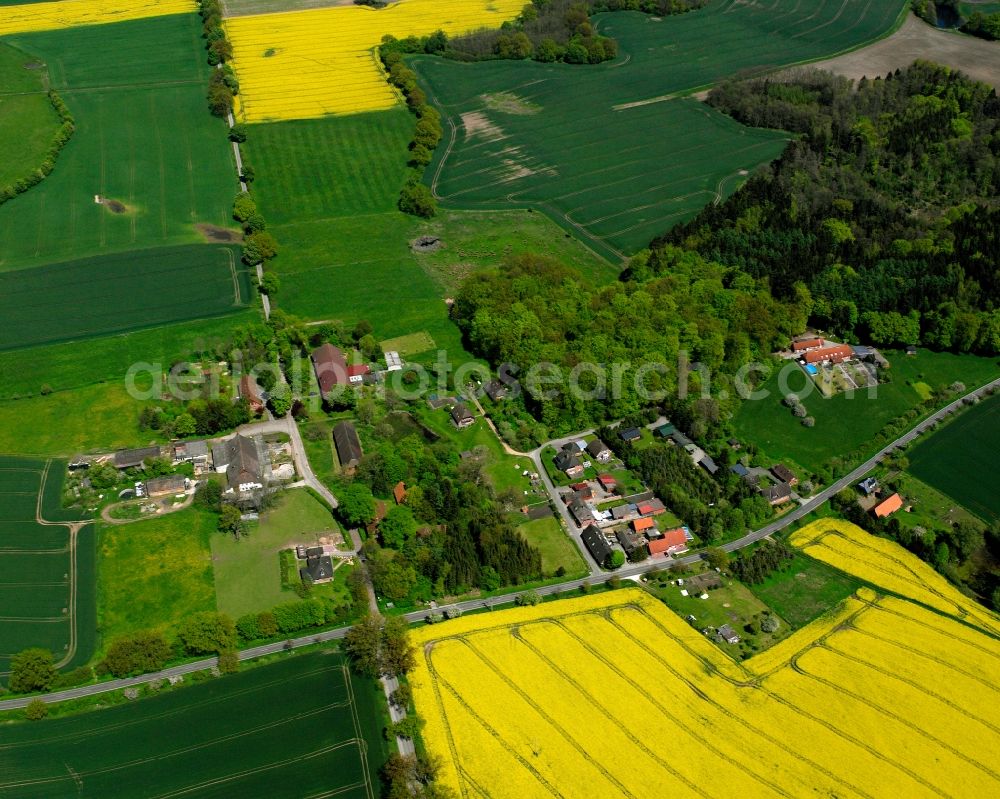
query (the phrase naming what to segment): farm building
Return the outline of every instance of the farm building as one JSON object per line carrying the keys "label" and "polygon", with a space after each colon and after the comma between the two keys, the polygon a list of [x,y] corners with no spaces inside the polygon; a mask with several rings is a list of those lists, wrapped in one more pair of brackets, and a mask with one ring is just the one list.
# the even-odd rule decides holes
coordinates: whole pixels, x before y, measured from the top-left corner
{"label": "farm building", "polygon": [[899,510],[902,506],[903,502],[902,498],[899,493],[895,493],[890,496],[878,504],[873,509],[874,515],[879,518],[884,518],[889,516]]}
{"label": "farm building", "polygon": [[588,453],[599,462],[604,463],[611,459],[612,455],[612,451],[599,439],[594,439],[588,443],[586,448]]}
{"label": "farm building", "polygon": [[612,549],[601,531],[595,525],[591,524],[582,531],[581,535],[581,539],[589,552],[598,564],[603,565],[611,555]]}
{"label": "farm building", "polygon": [[255,442],[249,438],[238,434],[232,438],[213,447],[213,461],[217,472],[226,474],[230,492],[244,493],[263,487],[263,477],[258,450]]}
{"label": "farm building", "polygon": [[785,503],[791,499],[791,487],[786,483],[781,483],[776,485],[765,488],[762,493],[765,499],[773,506]]}
{"label": "farm building", "polygon": [[779,482],[787,483],[791,486],[794,486],[798,484],[798,479],[792,471],[786,466],[782,464],[777,464],[771,467],[770,471]]}
{"label": "farm building", "polygon": [[347,374],[348,382],[353,385],[361,384],[366,376],[368,376],[371,372],[370,367],[366,364],[354,364],[347,367]]}
{"label": "farm building", "polygon": [[494,402],[499,402],[503,400],[507,397],[507,389],[505,385],[498,380],[489,380],[484,384],[483,389],[489,398]]}
{"label": "farm building", "polygon": [[848,345],[840,344],[820,348],[804,352],[803,359],[806,364],[814,364],[828,362],[837,364],[850,359],[854,357],[853,349]]}
{"label": "farm building", "polygon": [[805,338],[798,339],[792,342],[792,351],[796,353],[803,352],[814,349],[821,348],[825,341],[819,337],[807,337]]}
{"label": "farm building", "polygon": [[641,439],[641,432],[638,428],[630,427],[619,432],[619,436],[622,441],[631,442]]}
{"label": "farm building", "polygon": [[239,383],[239,395],[241,399],[246,400],[252,413],[259,414],[264,410],[264,404],[261,399],[258,392],[255,380],[248,374],[243,374]]}
{"label": "farm building", "polygon": [[740,641],[740,637],[729,624],[724,624],[718,628],[717,634],[719,639],[730,644],[738,644]]}
{"label": "farm building", "polygon": [[333,438],[341,466],[345,471],[352,472],[360,462],[363,455],[363,450],[354,425],[347,421],[342,421],[333,428]]}
{"label": "farm building", "polygon": [[156,446],[141,448],[120,450],[115,453],[114,460],[115,467],[119,469],[142,467],[145,461],[153,458],[157,458],[161,456],[161,448]]}
{"label": "farm building", "polygon": [[464,404],[459,403],[452,408],[450,412],[453,423],[460,429],[464,429],[474,424],[475,418]]}
{"label": "farm building", "polygon": [[169,476],[159,477],[146,481],[146,493],[149,498],[155,498],[179,493],[184,491],[186,487],[186,478],[182,475],[167,475]]}
{"label": "farm building", "polygon": [[392,372],[402,370],[402,361],[398,351],[386,351],[384,354],[386,365],[386,371]]}
{"label": "farm building", "polygon": [[312,353],[311,358],[320,390],[321,397],[326,400],[335,388],[349,384],[346,360],[343,351],[327,342]]}
{"label": "farm building", "polygon": [[175,463],[189,462],[195,464],[207,465],[209,458],[209,449],[206,441],[192,441],[190,442],[181,442],[174,445],[173,458]]}
{"label": "farm building", "polygon": [[631,558],[633,554],[645,547],[646,543],[645,539],[640,535],[630,530],[626,527],[619,527],[616,531],[616,536],[619,543],[622,547],[627,557]]}
{"label": "farm building", "polygon": [[651,555],[664,554],[675,554],[687,550],[687,538],[683,528],[678,527],[670,530],[664,531],[661,537],[649,542],[649,551]]}
{"label": "farm building", "polygon": [[867,496],[870,496],[879,490],[879,484],[877,478],[873,477],[868,477],[860,482],[858,485],[859,490]]}

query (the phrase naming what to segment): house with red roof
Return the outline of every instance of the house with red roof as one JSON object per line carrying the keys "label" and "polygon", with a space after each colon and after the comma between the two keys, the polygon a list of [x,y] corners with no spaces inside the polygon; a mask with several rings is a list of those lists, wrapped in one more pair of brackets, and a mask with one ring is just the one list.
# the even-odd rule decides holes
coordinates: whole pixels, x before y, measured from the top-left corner
{"label": "house with red roof", "polygon": [[849,345],[843,344],[837,344],[808,351],[804,353],[803,360],[808,364],[813,364],[825,362],[837,364],[850,359],[854,357],[854,351]]}
{"label": "house with red roof", "polygon": [[602,474],[597,477],[599,483],[605,491],[610,492],[617,487],[617,480],[609,474]]}
{"label": "house with red roof", "polygon": [[792,351],[797,353],[821,347],[825,344],[823,339],[819,337],[808,337],[799,339],[792,342]]}
{"label": "house with red roof", "polygon": [[364,364],[355,364],[347,367],[347,375],[349,383],[354,384],[359,384],[363,382],[364,377],[371,373],[370,365]]}
{"label": "house with red roof", "polygon": [[876,517],[881,518],[887,517],[900,509],[904,503],[899,493],[895,493],[882,501],[873,508],[873,512]]}
{"label": "house with red roof", "polygon": [[678,527],[670,530],[664,531],[661,538],[649,541],[648,548],[651,556],[660,554],[671,555],[686,551],[687,550],[686,537],[683,528]]}
{"label": "house with red roof", "polygon": [[658,515],[665,513],[666,509],[662,501],[656,498],[638,503],[637,508],[638,512],[643,516]]}
{"label": "house with red roof", "polygon": [[651,518],[646,517],[642,518],[636,519],[631,522],[633,530],[638,533],[655,528],[655,521]]}

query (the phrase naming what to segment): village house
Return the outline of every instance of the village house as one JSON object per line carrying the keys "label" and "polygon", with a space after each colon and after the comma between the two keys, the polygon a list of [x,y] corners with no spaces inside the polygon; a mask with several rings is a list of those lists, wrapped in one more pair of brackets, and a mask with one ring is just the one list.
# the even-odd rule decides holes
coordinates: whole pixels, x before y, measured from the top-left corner
{"label": "village house", "polygon": [[782,464],[777,464],[771,467],[770,471],[779,482],[786,483],[791,486],[797,485],[799,481],[793,472],[786,466]]}
{"label": "village house", "polygon": [[879,484],[877,478],[873,477],[868,477],[861,481],[858,485],[859,490],[867,496],[870,496],[877,492],[879,488]]}
{"label": "village house", "polygon": [[326,343],[312,353],[311,358],[322,398],[325,402],[329,399],[336,388],[349,385],[346,360],[342,351],[330,343]]}
{"label": "village house", "polygon": [[654,519],[647,517],[640,517],[642,518],[634,519],[631,523],[632,529],[637,533],[642,533],[656,528],[656,523]]}
{"label": "village house", "polygon": [[592,487],[590,483],[583,481],[571,485],[571,488],[576,496],[586,501],[592,500],[594,496]]}
{"label": "village house", "polygon": [[794,353],[799,353],[823,347],[824,343],[823,339],[819,337],[805,337],[793,341],[791,349]]}
{"label": "village house", "polygon": [[599,439],[594,439],[588,443],[586,449],[589,454],[600,463],[604,463],[610,460],[612,456],[612,450]]}
{"label": "village house", "polygon": [[709,475],[714,475],[719,471],[719,467],[711,457],[706,455],[698,461],[698,465],[702,467]]}
{"label": "village house", "polygon": [[741,463],[736,463],[730,467],[730,471],[742,479],[746,479],[750,474],[749,469]]}
{"label": "village house", "polygon": [[228,493],[246,493],[263,487],[264,481],[257,445],[252,439],[238,434],[232,438],[213,447],[213,462],[217,472],[227,474]]}
{"label": "village house", "polygon": [[203,440],[197,441],[179,442],[174,445],[173,452],[173,459],[174,463],[191,463],[197,466],[207,466],[209,459],[209,450],[207,442]]}
{"label": "village house", "polygon": [[654,498],[640,502],[636,505],[638,513],[644,516],[653,516],[662,514],[666,512],[666,507],[660,499]]}
{"label": "village house", "polygon": [[596,563],[603,566],[611,555],[612,549],[604,535],[595,525],[591,524],[582,531],[581,535],[581,539]]}
{"label": "village house", "polygon": [[475,418],[464,404],[459,403],[454,406],[450,412],[452,420],[455,425],[458,429],[462,429],[467,428],[475,423]]}
{"label": "village house", "polygon": [[827,363],[838,364],[853,358],[854,354],[852,348],[848,345],[842,344],[838,344],[807,351],[803,355],[803,361],[807,364]]}
{"label": "village house", "polygon": [[366,364],[354,364],[347,367],[347,372],[348,382],[353,385],[357,385],[363,383],[364,380],[371,372],[370,366]]}
{"label": "village house", "polygon": [[894,493],[875,506],[872,511],[877,518],[884,518],[890,516],[901,508],[903,504],[902,498],[899,493]]}
{"label": "village house", "polygon": [[568,509],[579,526],[583,527],[594,522],[593,508],[577,496],[570,502]]}
{"label": "village house", "polygon": [[240,379],[239,386],[239,394],[240,398],[246,401],[252,413],[258,415],[262,413],[264,409],[264,404],[257,391],[256,382],[250,374],[243,374]]}
{"label": "village house", "polygon": [[740,637],[729,624],[723,624],[717,631],[717,635],[719,639],[729,644],[738,644],[740,641]]}
{"label": "village house", "polygon": [[306,566],[300,569],[300,578],[305,581],[313,583],[321,583],[328,582],[333,579],[334,571],[331,556],[324,554],[323,547],[309,547],[306,551]]}
{"label": "village house", "polygon": [[487,396],[494,402],[499,402],[503,400],[507,397],[507,389],[505,385],[498,380],[488,380],[482,387]]}
{"label": "village house", "polygon": [[393,495],[395,501],[398,506],[404,504],[406,497],[406,489],[404,481],[400,481],[394,486]]}
{"label": "village house", "polygon": [[632,427],[623,429],[619,432],[619,436],[622,441],[629,442],[633,442],[639,440],[641,437],[641,431],[637,428]]}
{"label": "village house", "polygon": [[648,547],[651,555],[673,555],[687,550],[687,537],[683,529],[678,527],[663,532],[659,538],[649,541]]}
{"label": "village house", "polygon": [[765,499],[773,506],[779,505],[789,501],[791,497],[791,487],[786,483],[781,483],[765,488],[762,493]]}
{"label": "village house", "polygon": [[627,521],[638,516],[639,515],[637,507],[635,504],[623,504],[614,507],[611,509],[612,517],[615,521]]}
{"label": "village house", "polygon": [[339,461],[342,469],[348,473],[352,473],[360,462],[363,456],[363,450],[354,425],[347,421],[342,421],[335,426],[332,433]]}
{"label": "village house", "polygon": [[636,552],[643,549],[646,545],[645,539],[640,535],[631,530],[626,527],[618,527],[615,532],[618,541],[627,556],[630,560]]}
{"label": "village house", "polygon": [[563,472],[570,477],[575,477],[581,475],[584,470],[579,450],[574,443],[567,443],[556,455],[553,461],[557,469]]}
{"label": "village house", "polygon": [[656,435],[662,438],[669,438],[677,431],[674,425],[669,423],[665,423],[656,429]]}
{"label": "village house", "polygon": [[604,491],[610,493],[614,491],[617,487],[617,480],[609,474],[600,474],[597,479]]}

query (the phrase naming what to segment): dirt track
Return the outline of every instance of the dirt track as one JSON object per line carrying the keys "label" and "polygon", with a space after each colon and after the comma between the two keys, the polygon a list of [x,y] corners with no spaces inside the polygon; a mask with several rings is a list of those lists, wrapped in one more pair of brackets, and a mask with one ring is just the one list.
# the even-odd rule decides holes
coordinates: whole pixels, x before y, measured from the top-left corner
{"label": "dirt track", "polygon": [[1000,42],[992,42],[961,34],[935,29],[911,14],[895,34],[872,45],[850,53],[809,65],[837,73],[853,79],[883,75],[898,68],[904,68],[917,59],[930,60],[962,71],[971,77],[1000,88]]}

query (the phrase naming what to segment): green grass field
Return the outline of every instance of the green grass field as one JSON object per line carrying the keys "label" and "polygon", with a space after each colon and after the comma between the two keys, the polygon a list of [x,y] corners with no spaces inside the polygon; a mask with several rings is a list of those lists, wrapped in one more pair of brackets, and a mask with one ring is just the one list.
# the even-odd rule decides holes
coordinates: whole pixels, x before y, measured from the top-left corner
{"label": "green grass field", "polygon": [[[505,256],[528,252],[553,256],[577,268],[597,283],[613,280],[618,271],[540,214],[521,212],[470,213],[446,212],[426,222],[395,211],[399,190],[405,178],[405,156],[414,121],[405,110],[314,120],[251,125],[245,150],[258,175],[253,189],[283,249],[273,264],[283,283],[276,304],[286,311],[310,319],[340,319],[351,325],[364,318],[371,322],[379,339],[390,339],[423,331],[455,358],[466,359],[457,330],[449,320],[445,299],[453,294],[460,280],[472,270],[496,265]],[[444,245],[434,253],[414,254],[409,243],[421,235],[439,236]]]}
{"label": "green grass field", "polygon": [[[110,25],[98,25],[9,37],[10,42],[47,66],[52,82],[75,117],[77,131],[61,153],[54,172],[39,185],[0,207],[0,270],[119,251],[201,241],[195,223],[231,225],[231,203],[238,186],[223,121],[210,117],[204,99],[209,66],[204,63],[198,15],[192,13]],[[117,214],[93,200],[96,194],[123,203],[125,212]],[[94,53],[114,53],[112,58],[95,57]]]}
{"label": "green grass field", "polygon": [[216,531],[217,520],[214,514],[193,507],[157,518],[121,525],[101,524],[98,539],[98,626],[102,649],[106,649],[115,637],[143,629],[173,630],[189,613],[216,609],[211,542],[213,536],[222,535]]}
{"label": "green grass field", "polygon": [[849,576],[807,556],[797,553],[784,569],[771,575],[764,583],[750,587],[751,591],[796,629],[803,626],[832,608],[860,587],[860,583]]}
{"label": "green grass field", "polygon": [[816,390],[806,396],[807,377],[795,366],[787,383],[788,391],[802,393],[803,402],[816,421],[815,427],[806,429],[781,402],[784,395],[779,385],[779,373],[775,373],[761,388],[770,394],[764,399],[744,401],[733,419],[739,438],[755,442],[768,457],[776,461],[789,461],[808,473],[829,459],[864,446],[890,421],[922,402],[921,390],[910,383],[925,383],[935,388],[961,380],[970,389],[1000,376],[996,360],[974,356],[932,352],[922,348],[916,356],[907,356],[898,352],[885,352],[891,364],[892,382],[879,386],[877,398],[869,399],[866,392],[858,391],[853,398],[841,393],[827,400]]}
{"label": "green grass field", "polygon": [[[328,509],[305,489],[295,489],[279,494],[278,507],[264,513],[248,534],[239,540],[221,534],[211,537],[211,545],[217,606],[219,610],[228,613],[234,618],[247,613],[265,610],[282,603],[297,600],[295,593],[282,590],[278,552],[298,544],[315,544],[320,536],[335,533],[339,530]],[[324,584],[313,587],[317,594],[331,593],[332,584]]]}
{"label": "green grass field", "polygon": [[1000,395],[995,395],[962,412],[959,417],[925,438],[909,450],[910,470],[917,478],[946,494],[989,524],[1000,518],[1000,493],[996,490],[1000,482],[1000,465],[997,460],[997,454],[1000,449]]}
{"label": "green grass field", "polygon": [[0,149],[5,155],[0,161],[0,187],[7,186],[37,169],[45,158],[60,121],[46,94],[47,73],[27,54],[7,44],[0,43],[0,129]]}
{"label": "green grass field", "polygon": [[93,528],[85,524],[74,537],[69,527],[57,524],[40,524],[36,519],[36,509],[40,508],[45,522],[77,521],[80,517],[61,510],[60,497],[64,463],[0,457],[0,673],[5,673],[10,657],[23,649],[36,646],[51,650],[57,663],[74,666],[87,661],[93,649],[94,589]]}
{"label": "green grass field", "polygon": [[380,735],[379,694],[371,682],[350,675],[341,656],[326,650],[292,657],[246,671],[116,707],[63,718],[6,726],[0,760],[0,795],[21,797],[149,797],[153,788],[157,796],[265,796],[269,799],[334,795],[348,799],[370,799],[377,795],[377,774],[388,752]]}
{"label": "green grass field", "polygon": [[245,309],[254,297],[248,270],[240,261],[238,248],[228,246],[192,245],[119,253],[15,271],[0,272],[0,317],[6,321],[0,332],[0,349],[77,340],[205,317],[222,315]]}
{"label": "green grass field", "polygon": [[543,575],[547,577],[553,576],[559,567],[565,568],[565,579],[572,579],[583,576],[587,573],[587,567],[578,550],[555,516],[545,518],[524,522],[518,526],[518,530],[528,542],[541,551]]}
{"label": "green grass field", "polygon": [[472,65],[428,57],[414,58],[415,67],[456,133],[453,146],[438,148],[439,162],[427,171],[439,195],[452,207],[535,207],[612,255],[637,251],[676,222],[691,217],[705,204],[736,190],[749,170],[776,157],[785,145],[783,133],[747,129],[682,95],[749,68],[772,68],[825,57],[888,34],[903,9],[902,0],[873,0],[857,10],[846,0],[782,0],[765,4],[715,0],[706,9],[662,19],[634,12],[597,15],[598,31],[619,40],[619,58],[613,63],[589,67],[496,60]]}

